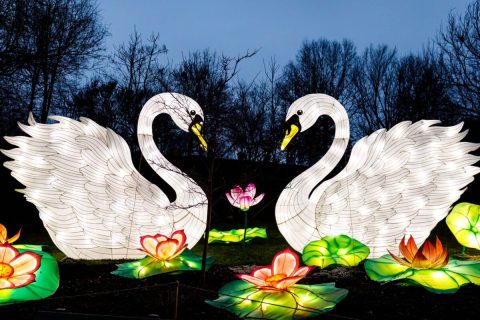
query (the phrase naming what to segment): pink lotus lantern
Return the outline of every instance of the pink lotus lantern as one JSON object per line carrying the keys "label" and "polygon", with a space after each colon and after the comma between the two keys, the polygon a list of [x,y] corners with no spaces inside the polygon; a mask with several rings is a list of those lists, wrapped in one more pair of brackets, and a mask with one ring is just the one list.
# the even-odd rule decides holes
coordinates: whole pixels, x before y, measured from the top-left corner
{"label": "pink lotus lantern", "polygon": [[250,208],[250,207],[255,205],[259,203],[263,198],[265,194],[263,193],[259,195],[255,198],[256,192],[256,185],[250,182],[244,190],[238,185],[231,189],[230,193],[226,193],[226,197],[232,206],[240,208],[240,210],[244,212],[244,222],[245,220],[244,226],[243,245],[245,245],[246,236],[247,230],[247,212]]}

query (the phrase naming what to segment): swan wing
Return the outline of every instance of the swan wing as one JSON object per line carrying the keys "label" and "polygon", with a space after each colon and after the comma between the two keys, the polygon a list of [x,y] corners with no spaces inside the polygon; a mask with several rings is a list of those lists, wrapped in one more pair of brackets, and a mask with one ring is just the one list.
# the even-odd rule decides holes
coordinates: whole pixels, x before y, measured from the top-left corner
{"label": "swan wing", "polygon": [[133,166],[129,147],[123,138],[110,129],[105,128],[86,118],[82,118],[78,121],[56,115],[50,118],[58,122],[51,124],[37,124],[30,116],[29,121],[30,125],[19,124],[20,128],[30,136],[5,137],[6,141],[18,147],[10,150],[1,150],[4,154],[13,160],[4,163],[14,177],[26,187],[21,191],[28,201],[35,205],[46,228],[55,244],[69,257],[85,259],[104,259],[135,258],[145,256],[139,250],[139,235],[157,233],[159,228],[173,224],[173,217],[165,209],[170,203],[166,195],[155,185],[146,180]]}
{"label": "swan wing", "polygon": [[459,198],[480,168],[473,166],[480,158],[469,153],[480,145],[461,141],[466,136],[467,130],[461,132],[463,123],[449,127],[432,126],[440,121],[423,120],[415,123],[401,122],[388,131],[382,129],[358,141],[352,150],[349,162],[338,175],[320,185],[312,194],[310,199],[316,199],[315,220],[317,231],[320,235],[335,234],[346,234],[368,245],[371,250],[371,257],[378,257],[390,251],[398,253],[398,244],[404,235],[412,235],[418,243],[423,243],[437,223],[447,215],[452,204]]}

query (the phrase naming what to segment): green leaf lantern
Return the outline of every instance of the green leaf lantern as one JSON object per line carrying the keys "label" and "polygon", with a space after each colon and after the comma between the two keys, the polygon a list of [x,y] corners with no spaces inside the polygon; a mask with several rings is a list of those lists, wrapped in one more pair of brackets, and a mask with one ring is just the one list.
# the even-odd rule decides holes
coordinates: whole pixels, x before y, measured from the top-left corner
{"label": "green leaf lantern", "polygon": [[236,276],[244,281],[233,281],[222,287],[219,291],[219,297],[215,300],[207,300],[206,303],[218,308],[224,309],[242,318],[263,319],[286,319],[314,317],[333,309],[348,293],[347,289],[338,288],[332,283],[309,285],[295,284],[309,273],[312,267],[299,267],[299,257],[293,252],[287,249],[276,254],[271,265],[255,269],[249,275],[243,274]]}
{"label": "green leaf lantern", "polygon": [[42,250],[42,246],[30,245],[17,245],[13,246],[8,243],[0,244],[0,306],[5,305],[35,300],[43,299],[53,294],[58,289],[59,283],[59,276],[58,265],[54,257]]}
{"label": "green leaf lantern", "polygon": [[480,206],[473,204],[464,202],[456,205],[448,215],[446,218],[447,225],[459,243],[463,246],[480,250]]}
{"label": "green leaf lantern", "polygon": [[235,243],[243,241],[245,235],[245,242],[249,242],[256,238],[262,238],[267,239],[267,233],[266,228],[255,227],[253,228],[247,228],[246,233],[244,229],[234,229],[226,231],[222,231],[215,229],[210,229],[208,243],[214,243],[218,242],[227,243]]}
{"label": "green leaf lantern", "polygon": [[464,261],[453,259],[449,259],[446,251],[437,238],[435,247],[428,239],[423,246],[422,250],[418,250],[414,240],[411,236],[406,246],[403,238],[400,245],[400,252],[404,255],[404,259],[398,257],[392,254],[383,256],[375,259],[368,259],[365,263],[365,269],[370,279],[380,282],[387,282],[400,280],[408,284],[421,286],[430,291],[436,293],[455,293],[463,285],[470,283],[480,285],[480,263],[476,261]]}
{"label": "green leaf lantern", "polygon": [[362,243],[345,235],[339,235],[337,236],[326,236],[321,239],[310,242],[303,250],[302,259],[306,265],[313,266],[318,266],[322,269],[331,265],[356,266],[368,256],[370,252],[369,248]]}

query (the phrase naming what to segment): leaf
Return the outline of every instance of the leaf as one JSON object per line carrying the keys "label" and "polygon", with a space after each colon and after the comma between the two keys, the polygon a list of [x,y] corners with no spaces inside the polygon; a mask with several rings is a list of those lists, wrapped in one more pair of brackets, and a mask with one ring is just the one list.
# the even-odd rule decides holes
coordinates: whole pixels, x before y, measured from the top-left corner
{"label": "leaf", "polygon": [[480,262],[474,261],[464,261],[451,259],[446,266],[436,269],[414,269],[399,264],[388,254],[376,259],[368,259],[365,263],[365,269],[370,279],[380,282],[385,282],[399,280],[403,280],[407,281],[411,284],[422,286],[429,291],[436,293],[455,293],[463,285],[470,283],[480,285]]}
{"label": "leaf", "polygon": [[[210,229],[208,243],[222,242],[226,243],[235,242],[242,242],[244,234],[244,229],[234,229],[226,231],[222,231],[214,229]],[[255,227],[253,228],[247,228],[246,237],[245,241],[250,242],[254,238],[258,237],[259,238],[267,238],[267,233],[266,228]]]}
{"label": "leaf", "polygon": [[292,286],[287,290],[262,290],[247,282],[238,279],[227,284],[219,290],[219,297],[215,300],[207,300],[206,303],[215,307],[227,310],[241,318],[284,319],[311,317],[317,316],[330,310],[347,295],[348,290],[335,287],[333,283],[320,284],[316,285],[296,285]]}
{"label": "leaf", "polygon": [[459,243],[463,246],[480,250],[480,206],[473,204],[464,202],[456,205],[448,215],[446,218],[447,225]]}
{"label": "leaf", "polygon": [[[186,249],[178,256],[171,260],[165,261],[160,261],[148,256],[142,259],[117,265],[117,269],[111,272],[113,274],[124,277],[130,278],[141,279],[159,274],[186,271],[196,271],[201,270],[202,262],[202,257],[194,255],[190,250]],[[213,257],[207,257],[206,268],[208,270],[213,262]]]}
{"label": "leaf", "polygon": [[55,293],[59,286],[59,271],[57,262],[53,256],[41,250],[43,246],[23,244],[25,245],[13,245],[20,253],[27,252],[32,252],[41,256],[40,268],[35,273],[35,281],[26,286],[14,289],[4,289],[0,290],[0,306],[10,304],[24,302],[32,300],[36,300],[43,299]]}
{"label": "leaf", "polygon": [[303,251],[302,259],[306,265],[313,266],[317,266],[324,268],[331,265],[356,266],[368,256],[370,252],[369,248],[362,243],[345,235],[340,235],[338,236],[326,236],[319,240],[313,241],[308,244],[305,247]]}

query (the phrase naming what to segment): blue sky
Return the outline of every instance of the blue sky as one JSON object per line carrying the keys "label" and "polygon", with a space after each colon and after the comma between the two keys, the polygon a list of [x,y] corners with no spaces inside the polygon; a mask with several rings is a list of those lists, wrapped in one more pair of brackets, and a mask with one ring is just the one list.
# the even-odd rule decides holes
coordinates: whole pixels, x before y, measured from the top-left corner
{"label": "blue sky", "polygon": [[462,13],[470,1],[462,0],[328,0],[236,0],[98,0],[99,8],[111,35],[107,41],[107,51],[127,40],[134,28],[146,38],[153,32],[159,32],[161,42],[170,50],[164,60],[175,64],[191,51],[207,49],[231,56],[242,54],[247,50],[260,49],[258,54],[241,65],[240,76],[248,81],[263,70],[263,61],[267,61],[274,56],[281,67],[294,58],[303,41],[324,38],[331,40],[351,39],[360,51],[370,44],[386,44],[397,49],[400,54],[417,53],[435,36],[442,23],[446,23],[449,12]]}

